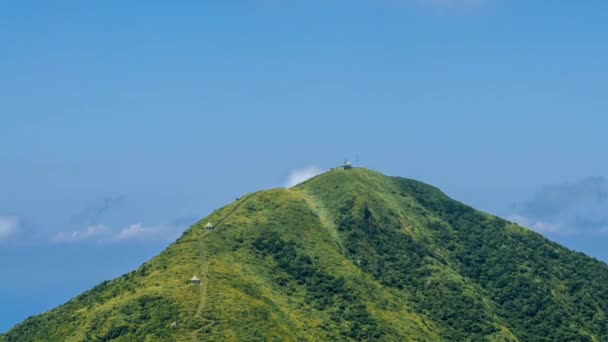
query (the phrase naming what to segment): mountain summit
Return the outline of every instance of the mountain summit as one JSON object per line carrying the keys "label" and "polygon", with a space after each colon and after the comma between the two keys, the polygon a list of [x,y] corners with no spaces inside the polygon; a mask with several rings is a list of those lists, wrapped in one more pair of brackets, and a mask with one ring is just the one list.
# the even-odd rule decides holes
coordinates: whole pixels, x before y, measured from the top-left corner
{"label": "mountain summit", "polygon": [[449,198],[436,188],[413,180],[387,176],[362,168],[332,170],[292,188],[256,192],[216,211],[190,228],[174,243],[159,255],[132,272],[103,283],[51,311],[28,319],[0,337],[0,341],[188,341],[195,340],[240,341],[351,341],[355,340],[402,341],[481,341],[599,341],[608,339],[608,266],[602,262],[569,250],[511,222],[476,210]]}

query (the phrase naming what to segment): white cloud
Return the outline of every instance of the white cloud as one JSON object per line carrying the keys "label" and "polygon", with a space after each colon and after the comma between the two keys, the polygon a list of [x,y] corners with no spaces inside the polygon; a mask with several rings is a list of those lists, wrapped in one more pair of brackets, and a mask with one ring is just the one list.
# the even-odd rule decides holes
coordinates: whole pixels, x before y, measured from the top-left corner
{"label": "white cloud", "polygon": [[169,225],[153,226],[146,226],[140,223],[132,224],[122,229],[115,235],[114,240],[119,242],[126,241],[142,240],[149,241],[168,241],[176,239],[182,233],[185,228],[183,227]]}
{"label": "white cloud", "polygon": [[145,234],[149,231],[141,226],[140,222],[136,224],[133,224],[127,227],[120,231],[116,237],[117,240],[123,240],[132,239]]}
{"label": "white cloud", "polygon": [[551,223],[547,222],[537,221],[530,226],[530,228],[538,232],[543,233],[558,233],[562,234],[569,233],[569,230],[562,226],[558,224]]}
{"label": "white cloud", "polygon": [[523,225],[542,233],[551,233],[575,235],[607,235],[608,229],[608,180],[602,177],[588,177],[577,181],[543,185],[534,195],[531,199],[515,205],[512,209],[514,213],[510,219]]}
{"label": "white cloud", "polygon": [[554,223],[533,220],[518,214],[513,214],[507,218],[507,219],[520,225],[531,229],[539,233],[569,234],[573,232],[562,225]]}
{"label": "white cloud", "polygon": [[285,182],[285,187],[289,188],[301,183],[309,179],[322,173],[323,171],[319,168],[315,166],[307,166],[307,167],[290,171],[287,178]]}
{"label": "white cloud", "polygon": [[0,240],[4,240],[10,238],[14,236],[18,233],[19,229],[20,222],[18,217],[14,216],[0,216]]}
{"label": "white cloud", "polygon": [[51,238],[51,242],[60,243],[83,243],[87,242],[106,243],[117,243],[131,241],[170,241],[178,237],[183,231],[185,227],[171,226],[146,226],[140,223],[136,223],[127,226],[122,229],[112,229],[104,225],[96,225],[87,227],[86,229],[69,232],[60,232]]}
{"label": "white cloud", "polygon": [[94,225],[86,228],[82,230],[73,231],[69,233],[61,232],[55,235],[52,239],[53,242],[74,242],[95,240],[99,241],[111,234],[111,230],[107,226],[101,225]]}

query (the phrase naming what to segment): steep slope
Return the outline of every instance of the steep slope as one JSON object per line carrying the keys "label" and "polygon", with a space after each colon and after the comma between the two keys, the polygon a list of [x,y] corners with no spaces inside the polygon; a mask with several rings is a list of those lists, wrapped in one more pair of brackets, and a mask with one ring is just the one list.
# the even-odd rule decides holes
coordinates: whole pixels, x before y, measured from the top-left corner
{"label": "steep slope", "polygon": [[[597,260],[570,251],[510,222],[483,213],[450,199],[437,189],[416,181],[386,176],[366,169],[335,169],[294,188],[257,192],[215,212],[192,227],[165,251],[135,271],[100,285],[53,310],[25,321],[1,337],[0,341],[31,341],[234,340],[318,341],[323,340],[381,340],[385,341],[422,340],[509,340],[596,341],[608,339],[608,267]],[[201,278],[200,286],[189,283],[193,273]],[[208,231],[203,226],[208,222],[215,223],[215,230]]]}

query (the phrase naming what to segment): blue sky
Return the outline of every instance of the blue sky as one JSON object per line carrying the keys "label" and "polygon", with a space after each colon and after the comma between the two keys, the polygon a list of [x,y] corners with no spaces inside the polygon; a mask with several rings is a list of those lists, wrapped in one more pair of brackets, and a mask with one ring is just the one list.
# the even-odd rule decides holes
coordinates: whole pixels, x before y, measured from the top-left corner
{"label": "blue sky", "polygon": [[499,0],[359,0],[343,1],[252,0],[223,2],[181,1],[179,6],[159,1],[53,1],[23,1],[0,4],[0,210],[0,261],[3,277],[0,288],[0,332],[28,316],[55,306],[101,281],[129,271],[163,249],[191,223],[247,192],[286,185],[291,179],[340,164],[346,156],[380,172],[423,180],[439,187],[453,197],[481,209],[521,222],[554,240],[603,260],[608,260],[608,180],[608,161],[605,157],[608,98],[607,2],[603,1],[562,2]]}

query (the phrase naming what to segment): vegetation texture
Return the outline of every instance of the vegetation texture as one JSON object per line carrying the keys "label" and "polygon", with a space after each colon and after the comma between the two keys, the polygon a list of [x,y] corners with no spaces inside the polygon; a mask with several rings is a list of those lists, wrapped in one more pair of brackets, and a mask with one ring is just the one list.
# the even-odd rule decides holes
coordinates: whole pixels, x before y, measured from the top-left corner
{"label": "vegetation texture", "polygon": [[[47,313],[28,319],[0,337],[0,341],[334,341],[608,341],[608,266],[602,262],[568,250],[508,221],[483,213],[451,199],[434,187],[412,180],[385,176],[369,170],[357,168],[350,170],[335,169],[290,189],[278,189],[251,194],[215,212],[189,229],[170,247],[137,270],[102,284]],[[189,279],[195,274],[202,279],[200,285],[191,284]],[[204,229],[207,222],[215,223],[215,230]]]}

